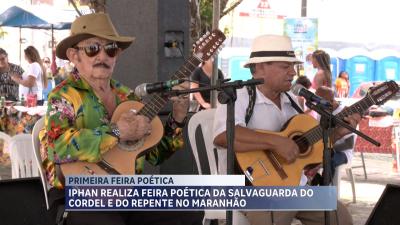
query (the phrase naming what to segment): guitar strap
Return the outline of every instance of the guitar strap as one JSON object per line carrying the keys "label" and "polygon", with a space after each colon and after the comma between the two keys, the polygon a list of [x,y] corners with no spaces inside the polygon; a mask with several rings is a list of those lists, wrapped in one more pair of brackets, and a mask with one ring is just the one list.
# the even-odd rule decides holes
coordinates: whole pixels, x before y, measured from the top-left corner
{"label": "guitar strap", "polygon": [[[256,86],[252,85],[253,86],[246,86],[249,96],[249,104],[246,110],[245,121],[246,125],[247,125],[253,113],[256,99]],[[303,114],[304,112],[298,105],[291,97],[287,92],[285,92],[283,93],[287,96],[291,103],[291,105],[299,114]]]}
{"label": "guitar strap", "polygon": [[291,105],[299,114],[303,114],[304,112],[298,105],[291,97],[287,92],[285,92],[283,93],[287,96],[291,103]]}
{"label": "guitar strap", "polygon": [[256,99],[256,86],[254,85],[250,85],[252,86],[246,86],[249,96],[249,104],[246,110],[245,121],[246,125],[247,125],[253,113],[255,103]]}

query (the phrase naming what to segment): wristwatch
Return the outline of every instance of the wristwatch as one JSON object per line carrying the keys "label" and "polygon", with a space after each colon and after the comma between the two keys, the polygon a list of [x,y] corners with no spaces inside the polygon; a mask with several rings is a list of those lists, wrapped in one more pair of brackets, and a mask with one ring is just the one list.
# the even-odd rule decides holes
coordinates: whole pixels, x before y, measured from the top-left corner
{"label": "wristwatch", "polygon": [[114,136],[118,138],[118,142],[120,138],[120,131],[118,127],[115,123],[111,123],[111,125],[110,123],[111,131],[113,135]]}

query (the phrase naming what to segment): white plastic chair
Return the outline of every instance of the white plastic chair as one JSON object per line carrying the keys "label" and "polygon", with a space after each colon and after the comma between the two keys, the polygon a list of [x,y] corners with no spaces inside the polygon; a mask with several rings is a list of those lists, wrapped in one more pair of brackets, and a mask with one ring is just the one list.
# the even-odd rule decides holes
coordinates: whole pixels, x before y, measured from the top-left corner
{"label": "white plastic chair", "polygon": [[343,175],[344,170],[345,171],[351,184],[352,190],[353,199],[353,203],[356,203],[356,197],[355,182],[355,178],[353,174],[351,163],[346,164],[342,165],[341,165],[336,168],[336,171],[333,180],[333,186],[334,184],[337,188],[337,195],[339,199],[340,197],[340,191],[341,179]]}
{"label": "white plastic chair", "polygon": [[34,126],[32,132],[32,141],[34,152],[34,153],[36,164],[39,170],[39,174],[41,179],[45,198],[47,210],[49,210],[48,190],[50,189],[50,185],[49,185],[45,174],[46,174],[43,167],[42,166],[42,160],[40,152],[40,145],[39,134],[40,130],[44,127],[44,117],[43,117],[37,121]]}
{"label": "white plastic chair", "polygon": [[[337,194],[338,200],[340,197],[340,193],[341,179],[345,171],[352,187],[353,203],[356,203],[356,195],[355,182],[355,178],[353,174],[352,165],[352,161],[351,159],[348,163],[341,165],[336,168],[336,171],[332,180],[333,186],[334,184],[337,188]],[[352,153],[354,153],[354,150],[355,144],[357,140],[357,136],[355,134],[354,136],[354,144],[353,148]]]}
{"label": "white plastic chair", "polygon": [[[208,110],[203,110],[196,113],[192,116],[188,123],[188,136],[189,140],[197,167],[199,174],[208,174],[217,175],[218,171],[215,146],[213,144],[213,124],[215,112],[215,109],[206,109]],[[204,215],[203,224],[210,224],[212,220],[226,220],[226,210],[204,210]],[[249,223],[243,214],[237,211],[233,211],[233,224],[247,225]],[[199,148],[199,144],[196,140],[196,131],[200,126],[200,130],[201,129],[206,150]]]}
{"label": "white plastic chair", "polygon": [[31,134],[18,134],[10,138],[11,139],[9,148],[10,152],[10,156],[12,172],[12,178],[18,178],[33,177],[38,176],[38,169],[37,165],[34,161],[33,147],[31,139],[32,139]]}

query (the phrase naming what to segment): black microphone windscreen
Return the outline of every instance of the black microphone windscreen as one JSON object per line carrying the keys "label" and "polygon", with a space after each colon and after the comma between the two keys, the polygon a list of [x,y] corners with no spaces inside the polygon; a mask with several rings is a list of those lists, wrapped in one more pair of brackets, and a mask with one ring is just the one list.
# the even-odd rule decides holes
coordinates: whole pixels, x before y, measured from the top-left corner
{"label": "black microphone windscreen", "polygon": [[300,91],[303,89],[304,89],[306,88],[302,85],[300,84],[296,84],[292,86],[291,90],[294,95],[298,96],[300,95]]}

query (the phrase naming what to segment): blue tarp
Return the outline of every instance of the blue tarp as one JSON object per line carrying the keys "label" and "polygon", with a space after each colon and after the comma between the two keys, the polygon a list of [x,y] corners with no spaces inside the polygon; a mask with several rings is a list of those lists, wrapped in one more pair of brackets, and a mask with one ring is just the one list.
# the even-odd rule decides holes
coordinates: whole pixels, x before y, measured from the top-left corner
{"label": "blue tarp", "polygon": [[16,6],[12,6],[1,14],[0,15],[0,26],[16,27],[36,29],[70,29],[71,23],[67,22],[63,23],[52,24],[44,20],[28,11]]}

